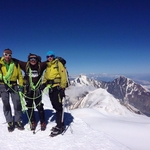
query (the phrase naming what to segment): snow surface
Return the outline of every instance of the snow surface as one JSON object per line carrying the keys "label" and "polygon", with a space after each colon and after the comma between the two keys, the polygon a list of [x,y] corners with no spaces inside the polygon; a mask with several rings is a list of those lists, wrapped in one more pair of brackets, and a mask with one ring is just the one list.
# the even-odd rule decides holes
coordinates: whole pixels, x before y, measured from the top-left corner
{"label": "snow surface", "polygon": [[[53,138],[49,137],[51,127],[55,126],[55,112],[52,107],[49,98],[46,93],[43,96],[43,100],[46,116],[48,122],[47,127],[45,131],[40,131],[40,126],[39,122],[34,135],[30,130],[26,115],[27,113],[23,114],[23,118],[25,126],[25,130],[23,131],[16,129],[13,132],[9,133],[7,129],[7,124],[4,117],[3,112],[3,106],[0,98],[0,135],[0,150],[13,150],[11,149],[20,150],[150,150],[150,118],[146,116],[142,115],[138,115],[131,112],[124,107],[110,94],[106,91],[102,89],[93,89],[93,91],[89,89],[89,94],[83,99],[82,108],[75,109],[73,110],[69,110],[68,107],[65,107],[65,123],[68,128],[64,134]],[[75,101],[75,95],[77,95],[77,92],[81,92],[81,90],[78,90],[78,87],[71,87],[66,90],[67,99],[68,97],[70,102],[71,100]],[[37,110],[35,110],[37,121],[38,119]],[[88,91],[88,89],[85,90]]]}

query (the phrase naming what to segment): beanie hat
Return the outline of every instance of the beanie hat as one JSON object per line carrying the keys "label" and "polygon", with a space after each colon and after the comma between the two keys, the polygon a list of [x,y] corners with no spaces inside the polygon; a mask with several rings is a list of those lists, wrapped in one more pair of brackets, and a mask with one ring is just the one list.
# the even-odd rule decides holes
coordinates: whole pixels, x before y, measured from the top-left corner
{"label": "beanie hat", "polygon": [[49,51],[46,53],[46,57],[47,56],[53,55],[55,59],[55,55],[53,51]]}
{"label": "beanie hat", "polygon": [[8,47],[6,50],[5,48],[3,53],[12,54],[12,49],[11,51]]}

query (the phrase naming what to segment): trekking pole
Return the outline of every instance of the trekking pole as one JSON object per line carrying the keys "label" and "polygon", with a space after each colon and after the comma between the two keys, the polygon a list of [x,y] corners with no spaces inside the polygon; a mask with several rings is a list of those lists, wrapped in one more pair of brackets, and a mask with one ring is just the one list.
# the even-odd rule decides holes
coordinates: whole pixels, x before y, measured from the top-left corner
{"label": "trekking pole", "polygon": [[[64,109],[66,105],[67,113],[69,112],[68,109],[68,98],[65,97],[69,97],[65,95],[64,100],[63,111],[62,120],[63,122],[64,114]],[[73,133],[73,130],[71,126],[71,121],[65,129],[63,133],[61,134],[64,135],[64,134],[68,129],[70,126],[70,132]]]}
{"label": "trekking pole", "polygon": [[64,95],[62,103],[63,106],[62,109],[63,107],[62,111],[62,115],[61,122],[63,123],[64,118],[64,114],[65,104],[65,99],[66,101],[65,97]]}

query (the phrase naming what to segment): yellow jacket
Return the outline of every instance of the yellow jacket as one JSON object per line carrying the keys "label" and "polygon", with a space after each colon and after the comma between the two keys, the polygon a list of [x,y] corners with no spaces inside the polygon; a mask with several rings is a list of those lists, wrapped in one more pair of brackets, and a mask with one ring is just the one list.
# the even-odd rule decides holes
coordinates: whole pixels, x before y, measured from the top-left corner
{"label": "yellow jacket", "polygon": [[[10,77],[10,82],[16,82],[21,86],[23,86],[23,78],[22,74],[19,63],[16,67],[15,63],[14,66],[12,73]],[[5,77],[8,71],[7,70],[7,66],[4,61],[4,57],[3,56],[0,60],[0,79],[2,82],[4,75]],[[14,63],[12,59],[10,63],[11,64],[13,64]]]}
{"label": "yellow jacket", "polygon": [[66,88],[67,80],[66,71],[64,67],[61,62],[60,63],[58,59],[56,59],[51,62],[47,62],[47,66],[46,70],[44,74],[44,77],[42,83],[47,83],[49,84],[48,80],[49,81],[54,81],[54,84],[53,82],[52,87],[59,86],[62,88]]}

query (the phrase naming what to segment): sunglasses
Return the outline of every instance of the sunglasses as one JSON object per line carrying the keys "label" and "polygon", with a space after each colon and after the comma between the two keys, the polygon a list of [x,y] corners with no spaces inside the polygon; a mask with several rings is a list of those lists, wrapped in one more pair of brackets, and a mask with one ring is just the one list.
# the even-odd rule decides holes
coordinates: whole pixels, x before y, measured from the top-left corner
{"label": "sunglasses", "polygon": [[4,53],[3,55],[7,57],[11,57],[13,55],[11,54]]}
{"label": "sunglasses", "polygon": [[30,61],[34,61],[38,60],[34,57],[29,58]]}
{"label": "sunglasses", "polygon": [[53,55],[47,55],[46,58],[53,57],[55,56]]}

